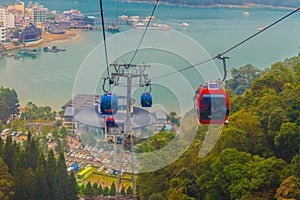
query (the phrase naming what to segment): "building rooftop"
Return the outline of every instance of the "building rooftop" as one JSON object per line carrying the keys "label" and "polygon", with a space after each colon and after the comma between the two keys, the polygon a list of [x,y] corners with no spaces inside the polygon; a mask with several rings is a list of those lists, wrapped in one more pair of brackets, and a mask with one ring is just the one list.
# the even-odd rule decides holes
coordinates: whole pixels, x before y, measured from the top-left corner
{"label": "building rooftop", "polygon": [[164,110],[156,110],[155,115],[156,113],[156,118],[160,120],[167,120],[167,118],[166,114]]}
{"label": "building rooftop", "polygon": [[64,118],[65,117],[74,117],[75,111],[74,107],[71,107],[69,106],[65,108]]}
{"label": "building rooftop", "polygon": [[[99,114],[95,109],[94,106],[84,109],[79,111],[75,116],[75,120],[80,123],[95,127],[102,128],[106,127],[105,126],[105,119],[107,116]],[[137,107],[133,107],[133,113],[131,113],[131,124],[132,128],[138,128],[151,125],[151,124],[156,123],[156,118],[150,113],[146,110]],[[126,113],[117,113],[117,114],[113,116],[117,125],[118,123],[120,126],[124,124],[126,119]]]}
{"label": "building rooftop", "polygon": [[[78,94],[75,96],[67,102],[60,108],[65,109],[68,107],[73,107],[77,110],[93,106],[95,103],[100,101],[101,95],[83,94]],[[118,96],[118,102],[119,106],[122,106],[127,104],[126,99],[126,97],[122,96]],[[131,104],[133,104],[136,102],[135,99],[132,98],[131,100]]]}
{"label": "building rooftop", "polygon": [[88,107],[93,106],[96,101],[100,98],[100,95],[82,94],[78,94],[71,99],[62,106],[62,109],[66,109],[68,107],[74,107],[76,109],[82,109]]}

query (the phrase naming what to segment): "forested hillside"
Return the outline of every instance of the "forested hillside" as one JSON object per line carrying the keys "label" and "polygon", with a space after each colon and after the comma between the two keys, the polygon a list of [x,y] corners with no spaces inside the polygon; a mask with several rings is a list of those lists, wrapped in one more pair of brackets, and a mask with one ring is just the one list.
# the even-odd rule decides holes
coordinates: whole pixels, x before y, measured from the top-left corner
{"label": "forested hillside", "polygon": [[77,199],[77,193],[78,193],[76,181],[73,173],[69,174],[67,173],[65,160],[63,151],[62,151],[56,159],[53,150],[50,150],[45,158],[43,151],[37,140],[28,132],[27,139],[23,144],[13,141],[12,136],[8,135],[5,141],[0,137],[0,199],[29,200],[73,200]]}
{"label": "forested hillside", "polygon": [[[249,64],[238,69],[233,69],[233,77],[227,84],[232,106],[229,124],[224,126],[220,138],[212,151],[205,158],[199,159],[199,150],[208,127],[200,124],[195,140],[186,153],[173,163],[163,169],[157,171],[138,175],[138,192],[141,198],[147,200],[162,199],[183,199],[190,200],[194,199],[205,200],[230,200],[234,199],[245,200],[287,200],[300,200],[300,194],[300,83],[300,56],[276,63],[265,70],[259,70]],[[194,114],[188,117],[196,117]]]}
{"label": "forested hillside", "polygon": [[[219,4],[234,5],[257,4],[267,5],[274,6],[281,6],[294,7],[298,7],[299,5],[299,1],[297,0],[162,0],[162,2],[165,2],[173,4],[182,4],[200,6],[207,6]],[[154,0],[142,0],[145,1],[150,1],[152,2]]]}

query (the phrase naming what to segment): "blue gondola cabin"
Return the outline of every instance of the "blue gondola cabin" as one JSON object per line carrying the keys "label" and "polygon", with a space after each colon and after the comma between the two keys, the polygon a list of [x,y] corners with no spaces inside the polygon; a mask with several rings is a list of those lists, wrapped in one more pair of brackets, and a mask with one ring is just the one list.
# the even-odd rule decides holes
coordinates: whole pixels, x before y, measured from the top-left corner
{"label": "blue gondola cabin", "polygon": [[118,98],[110,93],[103,95],[100,100],[100,110],[101,114],[106,115],[115,115],[117,113],[118,107]]}
{"label": "blue gondola cabin", "polygon": [[143,93],[141,96],[140,102],[142,107],[152,107],[152,97],[150,93]]}

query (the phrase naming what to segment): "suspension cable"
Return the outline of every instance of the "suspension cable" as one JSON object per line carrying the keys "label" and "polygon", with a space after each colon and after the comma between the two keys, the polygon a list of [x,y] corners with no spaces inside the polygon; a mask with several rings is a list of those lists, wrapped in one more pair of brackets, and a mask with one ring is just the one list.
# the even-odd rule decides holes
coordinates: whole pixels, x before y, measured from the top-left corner
{"label": "suspension cable", "polygon": [[158,76],[152,78],[152,79],[156,79],[169,76],[177,73],[183,71],[187,70],[191,68],[195,68],[195,67],[206,63],[211,61],[215,59],[216,58],[212,58],[208,59],[199,63],[195,64],[196,65],[191,65],[187,67],[183,68],[173,72]]}
{"label": "suspension cable", "polygon": [[156,0],[156,2],[154,6],[151,14],[147,24],[144,31],[142,36],[136,49],[129,63],[129,67],[131,65],[140,47],[146,32],[149,26],[151,21],[154,16],[153,16],[159,2],[159,0]]}
{"label": "suspension cable", "polygon": [[229,52],[238,47],[244,43],[255,37],[268,29],[272,27],[281,21],[287,18],[295,13],[300,10],[300,7],[299,7],[286,15],[282,17],[276,21],[272,23],[265,28],[254,34],[242,41],[232,47],[221,53],[217,55],[216,56],[209,59],[203,61],[194,65],[189,66],[173,72],[162,75],[155,77],[151,78],[154,79],[156,79],[169,76],[179,72],[187,70],[191,68],[195,68],[195,67],[206,63],[218,58],[218,59],[220,58],[225,54]]}
{"label": "suspension cable", "polygon": [[295,13],[300,10],[300,7],[298,8],[281,18],[269,25],[265,28],[264,28],[258,32],[254,34],[237,44],[220,54],[217,56],[222,56],[227,53],[231,51],[244,43],[260,34],[261,33],[265,31],[281,21]]}
{"label": "suspension cable", "polygon": [[100,0],[100,11],[101,15],[102,29],[103,38],[104,44],[105,56],[106,66],[108,77],[110,77],[109,67],[108,58],[107,48],[106,41],[105,29],[104,20],[104,16],[103,9],[102,0]]}

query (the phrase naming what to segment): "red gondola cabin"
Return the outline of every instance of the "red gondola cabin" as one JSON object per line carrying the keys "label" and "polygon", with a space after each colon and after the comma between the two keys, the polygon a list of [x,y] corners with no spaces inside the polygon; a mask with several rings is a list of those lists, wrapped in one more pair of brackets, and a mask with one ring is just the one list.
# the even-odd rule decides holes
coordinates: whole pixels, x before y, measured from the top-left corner
{"label": "red gondola cabin", "polygon": [[195,95],[195,108],[199,123],[202,124],[226,124],[228,123],[228,119],[230,108],[230,103],[229,98],[226,92],[223,88],[221,88],[219,84],[214,82],[215,83],[208,83],[207,86],[199,86],[199,87]]}
{"label": "red gondola cabin", "polygon": [[111,128],[115,127],[115,119],[112,117],[107,117],[106,120],[106,124],[107,128]]}

